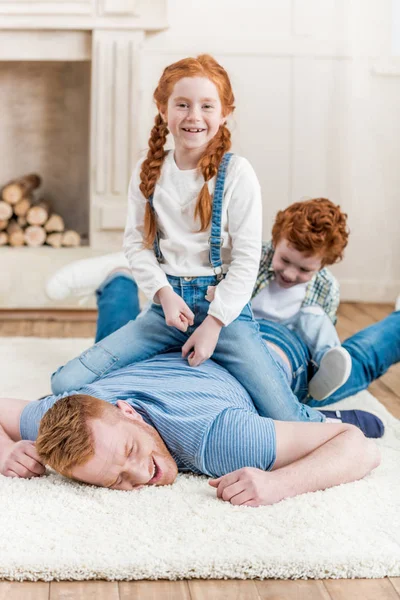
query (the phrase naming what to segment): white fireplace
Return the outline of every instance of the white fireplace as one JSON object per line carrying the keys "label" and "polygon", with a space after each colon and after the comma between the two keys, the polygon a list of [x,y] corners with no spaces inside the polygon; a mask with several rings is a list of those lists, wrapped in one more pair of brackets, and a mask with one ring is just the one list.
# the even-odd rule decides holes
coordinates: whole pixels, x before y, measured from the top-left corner
{"label": "white fireplace", "polygon": [[51,200],[56,211],[64,216],[69,226],[83,235],[85,245],[73,249],[0,247],[0,308],[25,308],[78,307],[76,299],[54,303],[44,295],[44,281],[55,269],[75,259],[120,250],[126,213],[126,194],[131,170],[139,155],[138,138],[141,98],[141,47],[146,34],[167,28],[166,0],[0,0],[0,91],[3,107],[0,119],[0,139],[2,158],[0,169],[0,184],[30,172],[36,172],[43,177],[43,195]]}

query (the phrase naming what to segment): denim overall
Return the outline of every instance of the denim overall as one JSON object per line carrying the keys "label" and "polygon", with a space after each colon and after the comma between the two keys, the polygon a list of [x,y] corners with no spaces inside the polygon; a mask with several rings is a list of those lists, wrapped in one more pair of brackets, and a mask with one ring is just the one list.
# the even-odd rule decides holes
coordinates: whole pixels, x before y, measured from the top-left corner
{"label": "denim overall", "polygon": [[[226,170],[232,154],[225,154],[218,171],[213,200],[209,259],[216,275],[203,277],[179,277],[166,275],[174,291],[180,295],[195,315],[194,323],[185,333],[167,325],[161,305],[153,303],[141,317],[128,323],[90,348],[58,370],[52,377],[52,392],[56,394],[82,387],[109,373],[126,365],[147,359],[157,354],[175,350],[179,351],[193,332],[207,317],[209,302],[206,297],[209,286],[216,286],[223,278],[221,254],[222,239],[221,234],[221,220]],[[288,421],[322,422],[326,418],[318,411],[299,402],[294,394],[282,369],[278,366],[259,333],[259,326],[248,303],[237,318],[229,325],[221,329],[219,339],[212,358],[230,372],[247,390],[261,416]],[[157,232],[154,249],[157,258],[161,263],[163,259]],[[153,198],[148,201],[153,210]]]}

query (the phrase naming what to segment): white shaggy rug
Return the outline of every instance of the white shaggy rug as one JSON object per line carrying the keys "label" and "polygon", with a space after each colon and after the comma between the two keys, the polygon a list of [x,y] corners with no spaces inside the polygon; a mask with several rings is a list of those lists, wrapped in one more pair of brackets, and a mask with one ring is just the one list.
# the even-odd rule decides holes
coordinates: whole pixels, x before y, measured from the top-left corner
{"label": "white shaggy rug", "polygon": [[[254,508],[236,507],[216,499],[214,490],[208,486],[206,478],[182,475],[172,487],[146,489],[136,492],[112,491],[78,484],[52,474],[36,480],[19,480],[0,477],[0,577],[17,580],[88,579],[114,579],[121,580],[166,578],[339,578],[400,576],[400,425],[371,394],[364,392],[341,403],[339,408],[356,407],[371,410],[383,418],[386,425],[386,436],[378,442],[382,452],[382,465],[363,480],[324,491],[300,496],[269,507]],[[0,338],[1,395],[32,400],[49,391],[49,374],[58,366],[88,346],[88,339]]]}

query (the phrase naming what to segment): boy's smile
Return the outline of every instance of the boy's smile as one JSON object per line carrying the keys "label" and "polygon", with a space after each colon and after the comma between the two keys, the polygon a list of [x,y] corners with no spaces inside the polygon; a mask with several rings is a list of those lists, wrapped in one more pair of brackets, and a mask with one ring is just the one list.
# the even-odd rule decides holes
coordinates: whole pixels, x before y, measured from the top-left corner
{"label": "boy's smile", "polygon": [[289,288],[301,283],[305,283],[311,280],[315,273],[319,271],[322,267],[322,259],[317,255],[307,255],[291,246],[285,238],[281,238],[276,245],[274,255],[272,262],[272,266],[274,270],[277,283],[284,288]]}

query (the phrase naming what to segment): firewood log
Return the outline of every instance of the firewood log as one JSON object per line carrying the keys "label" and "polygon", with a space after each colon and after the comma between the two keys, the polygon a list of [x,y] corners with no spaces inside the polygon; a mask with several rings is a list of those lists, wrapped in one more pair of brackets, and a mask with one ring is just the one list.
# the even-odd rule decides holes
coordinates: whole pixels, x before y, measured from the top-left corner
{"label": "firewood log", "polygon": [[0,220],[0,231],[5,230],[7,228],[9,221],[7,220]]}
{"label": "firewood log", "polygon": [[16,216],[20,216],[25,217],[32,204],[32,200],[28,197],[22,197],[14,206],[14,213]]}
{"label": "firewood log", "polygon": [[60,215],[53,213],[48,220],[44,225],[45,230],[49,233],[54,232],[63,232],[65,228],[63,219]]}
{"label": "firewood log", "polygon": [[30,174],[15,180],[11,181],[5,185],[2,191],[2,196],[5,201],[12,205],[16,204],[21,198],[25,197],[30,194],[33,190],[40,186],[41,182],[41,178],[36,174]]}
{"label": "firewood log", "polygon": [[10,219],[13,213],[13,210],[11,205],[4,201],[0,201],[0,220],[6,220]]}
{"label": "firewood log", "polygon": [[17,231],[22,231],[22,229],[21,227],[15,219],[13,219],[9,221],[7,228],[7,233],[9,234],[13,233]]}
{"label": "firewood log", "polygon": [[22,227],[26,227],[27,225],[27,221],[25,216],[19,216],[17,219],[18,224]]}
{"label": "firewood log", "polygon": [[0,234],[0,246],[4,246],[7,245],[8,241],[8,235],[5,231],[1,231]]}
{"label": "firewood log", "polygon": [[44,225],[49,218],[51,210],[49,201],[41,200],[39,203],[31,207],[28,211],[26,215],[27,222],[31,225]]}
{"label": "firewood log", "polygon": [[7,232],[9,237],[9,245],[15,247],[19,246],[23,246],[25,242],[24,232],[16,220],[11,220],[7,228]]}
{"label": "firewood log", "polygon": [[80,236],[76,231],[72,230],[67,230],[62,236],[62,246],[69,247],[76,247],[80,245],[80,240],[81,242]]}
{"label": "firewood log", "polygon": [[24,230],[25,238],[25,242],[27,246],[34,247],[40,246],[44,244],[46,239],[46,233],[43,227],[39,226],[29,226]]}
{"label": "firewood log", "polygon": [[47,244],[55,248],[60,248],[62,245],[62,235],[64,235],[60,232],[55,232],[47,235],[46,240],[46,244]]}

